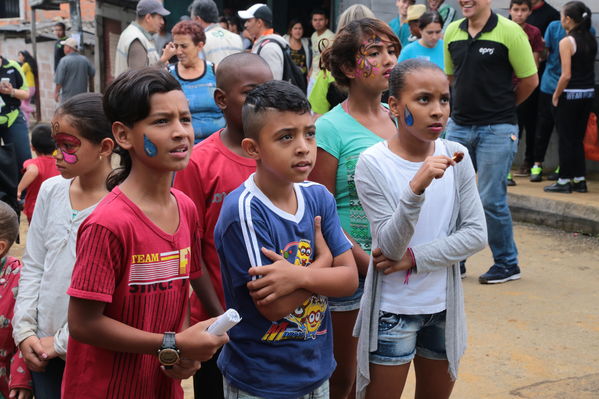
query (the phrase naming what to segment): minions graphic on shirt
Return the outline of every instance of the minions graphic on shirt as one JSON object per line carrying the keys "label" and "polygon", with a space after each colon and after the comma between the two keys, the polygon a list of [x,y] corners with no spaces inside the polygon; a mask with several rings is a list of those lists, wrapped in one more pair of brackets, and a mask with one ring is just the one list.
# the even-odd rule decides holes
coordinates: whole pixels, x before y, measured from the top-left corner
{"label": "minions graphic on shirt", "polygon": [[[328,305],[327,297],[314,294],[298,307],[290,314],[278,322],[273,322],[269,329],[263,336],[261,341],[277,341],[293,339],[296,340],[303,340],[314,339],[319,335],[327,334],[327,329],[320,330],[321,325],[326,313]],[[301,239],[301,240],[289,243],[280,251],[282,256],[290,262],[297,266],[306,267],[310,265],[313,259],[313,250],[309,240]]]}

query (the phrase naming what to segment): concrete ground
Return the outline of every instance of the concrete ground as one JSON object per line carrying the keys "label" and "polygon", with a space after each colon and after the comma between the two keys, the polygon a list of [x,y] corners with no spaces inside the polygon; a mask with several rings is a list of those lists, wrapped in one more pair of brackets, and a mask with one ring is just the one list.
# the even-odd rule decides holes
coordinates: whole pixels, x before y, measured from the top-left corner
{"label": "concrete ground", "polygon": [[[462,399],[492,399],[515,398],[540,399],[598,399],[599,393],[599,238],[591,236],[527,224],[515,223],[515,235],[520,253],[522,280],[494,286],[483,286],[478,283],[478,275],[485,272],[493,261],[488,249],[469,259],[467,265],[467,277],[463,280],[469,329],[468,348],[461,364],[460,374],[452,397]],[[567,203],[588,206],[592,215],[599,210],[599,184],[590,185],[591,192],[587,194],[547,194],[542,192],[543,184],[528,183],[525,178],[518,178],[518,186],[509,189],[510,196],[521,195],[528,198],[529,204],[538,205],[537,198]],[[410,374],[403,398],[413,397],[414,375]],[[571,217],[571,204],[552,217],[567,219]],[[183,382],[187,399],[193,398],[191,379]],[[11,254],[21,257],[24,244],[13,246]],[[26,235],[27,222],[22,222],[23,239]]]}

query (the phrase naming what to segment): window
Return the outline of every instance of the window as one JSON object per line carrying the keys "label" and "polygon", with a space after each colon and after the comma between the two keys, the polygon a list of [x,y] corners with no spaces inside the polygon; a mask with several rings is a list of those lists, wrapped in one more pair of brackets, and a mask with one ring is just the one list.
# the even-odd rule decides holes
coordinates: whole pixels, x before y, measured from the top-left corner
{"label": "window", "polygon": [[2,0],[0,3],[0,18],[20,18],[20,0]]}

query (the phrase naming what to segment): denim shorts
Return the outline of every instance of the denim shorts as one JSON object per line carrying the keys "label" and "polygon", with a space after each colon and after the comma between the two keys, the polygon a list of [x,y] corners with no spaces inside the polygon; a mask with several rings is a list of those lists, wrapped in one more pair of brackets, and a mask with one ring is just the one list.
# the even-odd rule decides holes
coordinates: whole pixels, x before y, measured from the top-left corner
{"label": "denim shorts", "polygon": [[433,360],[447,360],[445,341],[445,329],[446,311],[433,314],[411,315],[401,315],[380,311],[378,327],[378,343],[376,352],[370,353],[369,361],[374,364],[392,366],[401,365],[411,362],[416,355]]}
{"label": "denim shorts", "polygon": [[359,284],[356,290],[352,295],[344,297],[329,297],[328,302],[330,311],[338,312],[342,312],[355,310],[359,309],[360,305],[361,298],[364,290],[364,284],[365,278],[360,276],[359,279]]}
{"label": "denim shorts", "polygon": [[[239,389],[229,384],[226,378],[223,378],[224,399],[265,399],[254,395]],[[320,386],[313,391],[305,395],[300,396],[296,399],[329,399],[329,384],[328,379]]]}

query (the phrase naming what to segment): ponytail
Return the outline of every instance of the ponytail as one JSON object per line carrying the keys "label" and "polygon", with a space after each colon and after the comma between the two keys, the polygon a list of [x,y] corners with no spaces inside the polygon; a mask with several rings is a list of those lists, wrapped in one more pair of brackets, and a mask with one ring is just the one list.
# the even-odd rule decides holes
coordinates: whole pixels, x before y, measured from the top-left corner
{"label": "ponytail", "polygon": [[591,22],[592,12],[582,1],[570,1],[564,5],[563,9],[564,15],[572,19],[576,26],[568,34],[576,39],[577,50],[585,54],[595,56],[597,52],[597,44],[596,39],[591,32],[592,20]]}
{"label": "ponytail", "polygon": [[111,171],[106,180],[106,187],[108,191],[112,191],[115,187],[123,182],[127,178],[130,173],[132,165],[132,160],[130,155],[128,151],[117,145],[113,152],[118,155],[119,155],[120,161],[119,167],[116,168]]}

